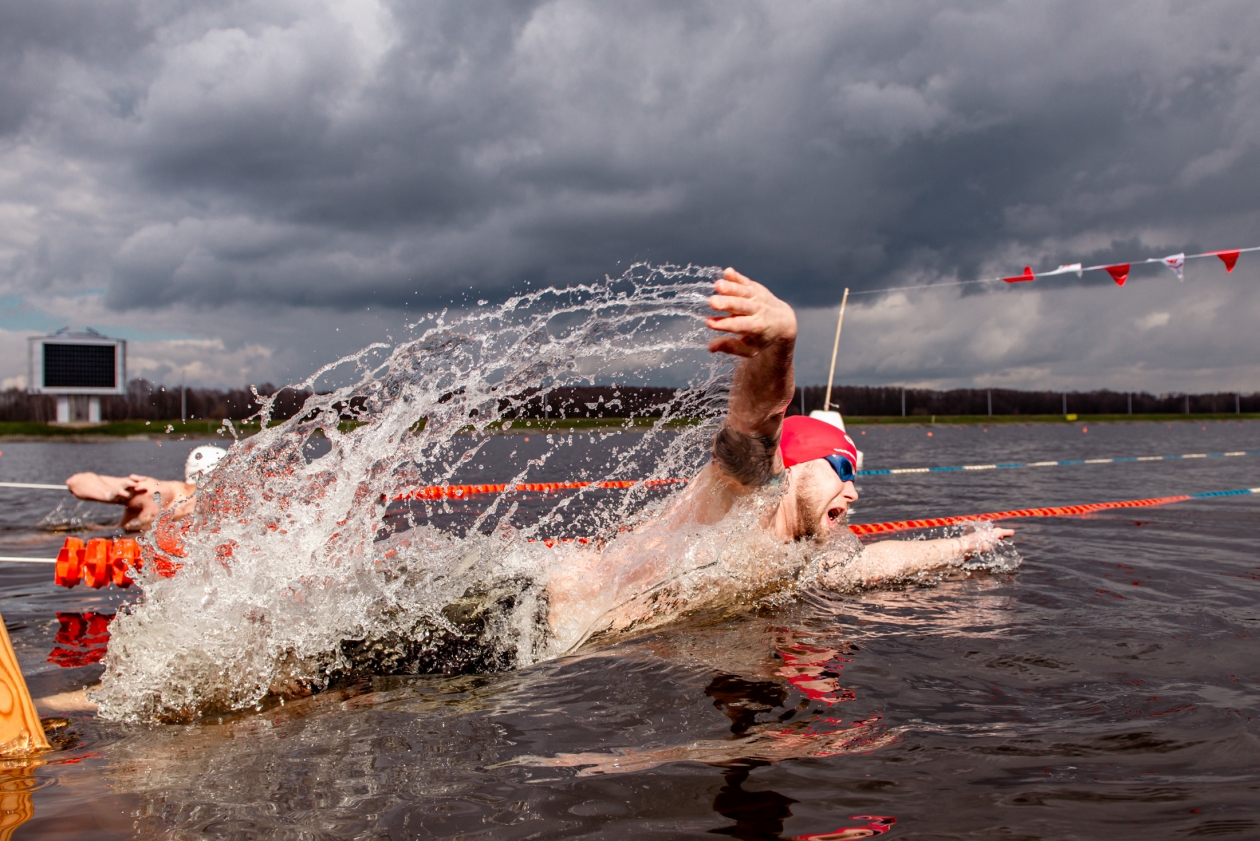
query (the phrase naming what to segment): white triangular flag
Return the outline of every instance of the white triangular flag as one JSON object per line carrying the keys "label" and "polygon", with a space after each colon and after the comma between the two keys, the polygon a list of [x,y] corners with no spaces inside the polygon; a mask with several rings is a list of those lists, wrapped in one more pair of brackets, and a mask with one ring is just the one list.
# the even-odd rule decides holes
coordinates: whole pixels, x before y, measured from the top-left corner
{"label": "white triangular flag", "polygon": [[1055,270],[1048,272],[1039,273],[1039,276],[1050,276],[1071,273],[1075,273],[1080,277],[1083,273],[1082,263],[1076,263],[1074,264],[1065,264],[1061,265]]}
{"label": "white triangular flag", "polygon": [[1175,273],[1180,281],[1184,281],[1183,273],[1185,256],[1183,252],[1178,254],[1172,255],[1160,259],[1161,262]]}

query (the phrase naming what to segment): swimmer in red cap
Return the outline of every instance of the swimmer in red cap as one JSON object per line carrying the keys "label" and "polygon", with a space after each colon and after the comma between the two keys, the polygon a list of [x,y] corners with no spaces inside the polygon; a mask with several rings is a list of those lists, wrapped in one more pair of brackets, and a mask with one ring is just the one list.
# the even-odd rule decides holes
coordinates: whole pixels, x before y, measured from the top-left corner
{"label": "swimmer in red cap", "polygon": [[[776,507],[761,523],[781,540],[854,540],[847,527],[847,511],[858,496],[854,481],[858,450],[845,432],[822,421],[802,416],[784,417],[794,394],[793,354],[797,328],[794,310],[763,286],[728,267],[717,283],[709,305],[720,313],[709,318],[706,325],[721,334],[710,343],[710,350],[743,357],[735,373],[727,417],[713,444],[713,458],[687,492],[690,515],[700,522],[717,522],[742,498],[772,483],[782,483],[783,492]],[[953,564],[992,548],[999,540],[1014,535],[1010,529],[992,528],[955,538],[908,541],[889,540],[867,545],[843,564],[831,583],[863,586]]]}
{"label": "swimmer in red cap", "polygon": [[621,536],[600,552],[565,557],[547,581],[546,594],[552,636],[570,650],[597,633],[647,629],[687,611],[741,603],[787,585],[814,585],[841,590],[869,587],[960,564],[967,558],[989,550],[1014,532],[986,525],[959,537],[931,540],[888,540],[862,545],[847,527],[847,510],[859,497],[854,483],[857,449],[845,432],[819,419],[784,415],[794,396],[793,355],[797,329],[795,312],[763,286],[729,268],[716,283],[707,325],[717,333],[709,350],[741,357],[734,374],[726,418],[713,443],[711,461],[659,518]]}

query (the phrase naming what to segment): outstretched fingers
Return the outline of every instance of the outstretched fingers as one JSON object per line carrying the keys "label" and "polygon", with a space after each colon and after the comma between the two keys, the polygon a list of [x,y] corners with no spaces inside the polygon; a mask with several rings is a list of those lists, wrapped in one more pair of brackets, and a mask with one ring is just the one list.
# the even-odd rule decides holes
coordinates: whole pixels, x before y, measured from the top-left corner
{"label": "outstretched fingers", "polygon": [[754,331],[758,325],[754,316],[739,316],[713,317],[706,319],[706,325],[712,329],[726,332],[744,334]]}
{"label": "outstretched fingers", "polygon": [[736,315],[750,315],[758,310],[756,302],[749,297],[738,297],[730,295],[717,294],[710,297],[709,304],[712,309]]}
{"label": "outstretched fingers", "polygon": [[738,335],[738,339],[726,337],[713,339],[709,350],[747,357],[755,356],[761,348],[773,341],[794,339],[796,330],[795,316],[790,307],[775,297],[767,288],[728,267],[714,285],[714,293],[709,300],[710,308],[724,314],[706,318],[706,325],[713,330]]}
{"label": "outstretched fingers", "polygon": [[742,357],[750,357],[755,355],[758,349],[748,344],[741,337],[722,337],[711,341],[708,348],[710,352],[721,352]]}

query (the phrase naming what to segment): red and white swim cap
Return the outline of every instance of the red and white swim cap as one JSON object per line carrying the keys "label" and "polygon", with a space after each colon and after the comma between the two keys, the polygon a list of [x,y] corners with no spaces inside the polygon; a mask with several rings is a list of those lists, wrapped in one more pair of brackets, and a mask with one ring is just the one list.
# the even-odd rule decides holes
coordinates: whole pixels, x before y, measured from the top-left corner
{"label": "red and white swim cap", "polygon": [[824,421],[805,416],[791,416],[784,419],[781,436],[780,449],[785,467],[830,456],[843,456],[856,468],[858,458],[856,446],[847,433]]}

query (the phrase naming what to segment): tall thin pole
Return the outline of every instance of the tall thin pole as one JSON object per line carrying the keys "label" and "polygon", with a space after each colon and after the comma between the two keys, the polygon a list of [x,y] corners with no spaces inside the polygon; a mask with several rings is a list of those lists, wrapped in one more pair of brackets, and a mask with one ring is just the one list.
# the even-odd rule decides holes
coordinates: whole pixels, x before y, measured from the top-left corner
{"label": "tall thin pole", "polygon": [[901,414],[904,418],[906,415],[906,391],[904,387],[902,387],[901,392]]}
{"label": "tall thin pole", "polygon": [[181,369],[181,423],[185,424],[187,419],[186,404],[186,388],[185,384],[186,376],[186,369]]}
{"label": "tall thin pole", "polygon": [[1132,415],[1133,411],[1132,410],[1132,393],[1128,393],[1127,396],[1128,414]]}
{"label": "tall thin pole", "polygon": [[833,344],[833,351],[826,390],[824,410],[830,410],[831,406],[832,385],[834,378],[834,374],[838,350],[838,344],[841,332],[842,325],[849,292],[849,288],[845,287],[843,295],[837,323],[837,327]]}
{"label": "tall thin pole", "polygon": [[990,388],[987,393],[988,411],[988,415],[992,416],[993,413],[992,408],[992,394]]}
{"label": "tall thin pole", "polygon": [[1065,392],[1062,396],[1063,413],[1066,417],[1067,413],[1067,393]]}

